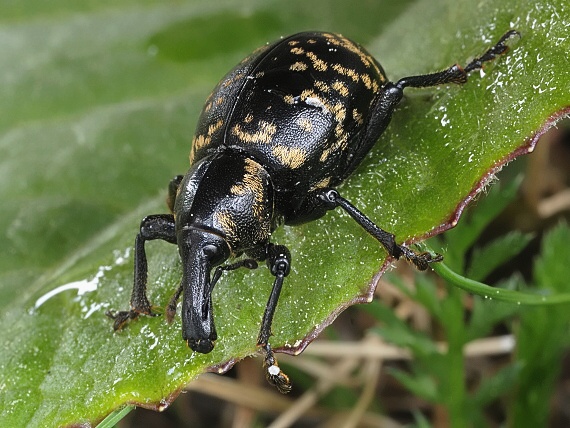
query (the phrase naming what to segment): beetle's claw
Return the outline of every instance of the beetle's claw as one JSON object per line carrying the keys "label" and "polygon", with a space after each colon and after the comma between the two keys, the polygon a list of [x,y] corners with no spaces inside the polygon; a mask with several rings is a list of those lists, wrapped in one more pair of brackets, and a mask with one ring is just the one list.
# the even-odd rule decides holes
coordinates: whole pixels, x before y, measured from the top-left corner
{"label": "beetle's claw", "polygon": [[269,383],[277,388],[280,393],[285,394],[289,393],[292,389],[290,381],[287,375],[280,368],[272,350],[269,344],[262,346],[265,353],[264,365],[266,378]]}
{"label": "beetle's claw", "polygon": [[171,302],[167,307],[165,313],[165,317],[168,324],[171,324],[173,321],[176,315],[177,307],[175,303],[174,306]]}
{"label": "beetle's claw", "polygon": [[266,378],[269,383],[277,388],[280,393],[285,394],[289,393],[292,389],[290,381],[287,375],[276,365],[271,365],[273,366],[266,367]]}
{"label": "beetle's claw", "polygon": [[128,311],[123,311],[115,312],[110,310],[105,313],[105,315],[114,320],[113,329],[116,331],[122,330],[122,329],[127,322],[138,317],[138,313],[132,310]]}
{"label": "beetle's claw", "polygon": [[149,312],[147,313],[140,312],[133,309],[127,311],[120,311],[116,312],[108,310],[105,315],[114,320],[113,329],[116,331],[121,331],[125,324],[131,320],[135,320],[141,314],[152,316],[156,316],[159,315],[149,310]]}
{"label": "beetle's claw", "polygon": [[414,264],[414,265],[418,270],[422,271],[428,268],[430,263],[440,262],[443,260],[443,256],[437,253],[433,255],[428,252],[417,253],[407,248],[402,246],[400,248],[405,259]]}
{"label": "beetle's claw", "polygon": [[173,297],[170,301],[166,308],[165,313],[165,315],[167,323],[172,323],[176,315],[177,309],[177,298]]}

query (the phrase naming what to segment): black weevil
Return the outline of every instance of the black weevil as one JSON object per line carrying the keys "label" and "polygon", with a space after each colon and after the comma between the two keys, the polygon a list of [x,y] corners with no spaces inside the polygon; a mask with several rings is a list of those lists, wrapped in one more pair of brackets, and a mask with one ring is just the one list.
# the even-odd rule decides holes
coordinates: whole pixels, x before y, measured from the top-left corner
{"label": "black weevil", "polygon": [[[339,206],[384,246],[390,256],[409,260],[420,270],[426,269],[429,263],[440,261],[442,256],[416,252],[396,243],[394,235],[381,229],[335,190],[357,167],[384,131],[406,87],[426,87],[450,83],[461,84],[467,82],[467,74],[507,50],[506,41],[518,33],[513,30],[506,33],[495,45],[463,68],[457,64],[437,73],[405,77],[395,83],[389,82],[379,63],[359,45],[337,34],[314,32],[299,33],[259,48],[225,76],[207,99],[198,123],[190,154],[190,168],[186,175],[176,177],[170,182],[168,204],[172,214],[150,215],[143,219],[135,243],[134,285],[131,298],[131,310],[107,314],[114,319],[115,331],[140,314],[154,315],[146,295],[147,269],[145,241],[160,239],[178,245],[183,270],[181,284],[165,311],[170,322],[175,315],[178,298],[183,294],[182,313],[182,336],[192,350],[203,353],[212,351],[217,336],[213,319],[212,290],[224,271],[244,267],[252,269],[257,267],[257,261],[265,261],[275,279],[262,321],[257,344],[263,349],[267,380],[284,393],[290,391],[289,378],[280,370],[269,342],[272,321],[284,279],[290,272],[291,256],[287,247],[269,242],[272,232],[281,225],[296,225],[317,219]],[[222,265],[226,260],[243,255],[247,257],[232,264]]]}

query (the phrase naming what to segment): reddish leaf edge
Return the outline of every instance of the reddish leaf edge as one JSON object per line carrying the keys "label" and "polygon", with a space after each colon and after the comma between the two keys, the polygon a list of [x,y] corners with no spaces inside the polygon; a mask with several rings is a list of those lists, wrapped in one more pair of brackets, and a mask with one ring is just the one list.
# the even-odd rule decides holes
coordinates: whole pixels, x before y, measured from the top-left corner
{"label": "reddish leaf edge", "polygon": [[[570,118],[570,105],[550,115],[540,128],[520,146],[492,165],[487,171],[475,184],[469,193],[458,205],[446,221],[425,234],[413,237],[405,241],[404,245],[411,245],[440,234],[456,226],[466,207],[478,197],[492,182],[496,181],[496,174],[506,165],[520,156],[532,153],[541,137],[561,120]],[[373,299],[376,288],[381,277],[390,267],[395,260],[393,257],[388,257],[371,280],[367,288],[362,294],[342,305],[334,311],[296,346],[291,346],[275,348],[275,352],[285,353],[291,355],[298,355],[304,351],[309,344],[345,310],[349,307],[357,304],[370,303]]]}
{"label": "reddish leaf edge", "polygon": [[[475,184],[469,193],[458,205],[446,221],[425,234],[412,237],[405,242],[406,245],[411,245],[440,234],[456,226],[466,207],[478,197],[495,179],[497,173],[506,165],[520,156],[532,153],[540,139],[547,131],[556,126],[559,121],[570,118],[570,105],[552,114],[532,136],[526,139],[524,143],[491,166],[483,176]],[[388,257],[379,268],[378,272],[375,274],[362,294],[340,306],[336,309],[295,346],[285,346],[273,349],[277,353],[282,353],[292,355],[299,355],[306,349],[308,345],[320,335],[324,329],[333,323],[340,314],[353,305],[369,303],[373,300],[375,291],[381,277],[391,266],[394,261],[394,257]],[[165,411],[186,387],[181,387],[158,402],[143,403],[135,401],[129,401],[121,405],[121,407],[130,405],[160,412]],[[207,367],[205,372],[224,374],[243,358],[233,358],[225,362]],[[107,415],[94,421],[94,425],[87,425],[83,423],[68,425],[69,428],[95,426],[107,416]],[[258,356],[260,352],[256,352],[244,358]]]}
{"label": "reddish leaf edge", "polygon": [[460,203],[447,221],[424,236],[419,239],[422,240],[435,236],[448,230],[456,226],[466,207],[473,201],[494,181],[497,173],[506,165],[517,158],[522,155],[531,154],[535,149],[537,144],[542,136],[556,125],[561,120],[570,118],[570,106],[567,106],[552,114],[532,136],[526,139],[524,143],[492,166],[475,185],[471,191],[464,200]]}

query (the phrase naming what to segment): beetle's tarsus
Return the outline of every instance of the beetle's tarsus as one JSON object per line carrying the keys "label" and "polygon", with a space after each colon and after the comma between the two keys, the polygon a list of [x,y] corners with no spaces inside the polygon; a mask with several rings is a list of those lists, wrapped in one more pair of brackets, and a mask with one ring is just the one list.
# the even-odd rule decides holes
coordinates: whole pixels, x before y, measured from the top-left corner
{"label": "beetle's tarsus", "polygon": [[506,43],[508,40],[515,36],[521,37],[520,33],[515,30],[510,30],[501,37],[497,43],[480,56],[471,61],[469,64],[464,67],[465,74],[475,70],[481,69],[484,63],[494,60],[498,56],[508,51],[509,47]]}
{"label": "beetle's tarsus", "polygon": [[287,375],[280,368],[272,350],[269,344],[266,344],[261,346],[265,354],[263,366],[265,370],[265,375],[268,382],[269,383],[277,388],[280,393],[285,394],[289,393],[292,389],[290,381]]}
{"label": "beetle's tarsus", "polygon": [[129,321],[137,319],[139,315],[143,314],[149,316],[156,316],[159,315],[149,310],[148,312],[141,312],[132,309],[128,311],[120,311],[116,312],[108,310],[105,315],[114,320],[113,329],[116,331],[120,331]]}
{"label": "beetle's tarsus", "polygon": [[431,263],[441,262],[443,259],[443,255],[439,254],[432,255],[431,253],[427,252],[417,253],[412,250],[408,248],[403,246],[399,246],[400,251],[402,256],[408,261],[412,263],[418,270],[423,271],[427,269]]}
{"label": "beetle's tarsus", "polygon": [[129,320],[134,319],[138,316],[138,313],[131,311],[120,311],[118,312],[108,311],[104,314],[113,320],[114,320],[113,327],[114,331],[120,331]]}

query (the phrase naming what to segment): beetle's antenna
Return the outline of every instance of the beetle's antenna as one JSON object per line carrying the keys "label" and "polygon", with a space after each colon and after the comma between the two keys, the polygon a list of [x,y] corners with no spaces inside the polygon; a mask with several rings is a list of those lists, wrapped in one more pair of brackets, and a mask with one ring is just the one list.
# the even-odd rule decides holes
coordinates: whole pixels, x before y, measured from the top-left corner
{"label": "beetle's antenna", "polygon": [[[253,259],[244,259],[232,264],[222,266],[218,266],[215,270],[209,287],[205,289],[204,294],[205,300],[212,292],[215,285],[221,277],[223,272],[237,269],[241,267],[244,267],[248,269],[256,269],[258,266],[257,262]],[[168,324],[172,322],[176,314],[178,301],[183,291],[183,287],[181,284],[167,305],[165,313]]]}
{"label": "beetle's antenna", "polygon": [[235,270],[242,267],[252,270],[258,268],[258,263],[253,259],[244,259],[235,263],[222,266],[218,266],[215,270],[212,278],[210,284],[210,288],[207,292],[211,293],[214,287],[217,282],[221,277],[221,276],[224,271],[228,271]]}

